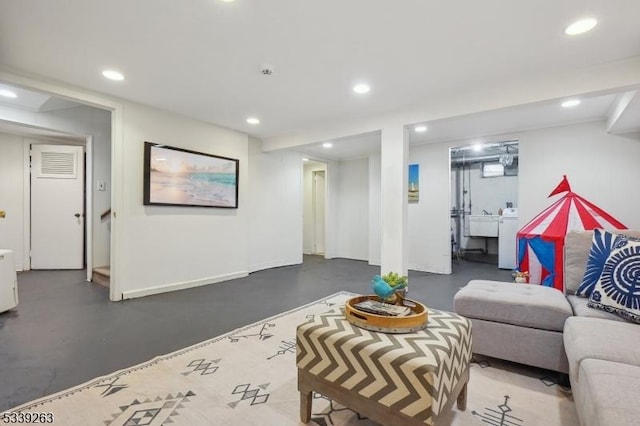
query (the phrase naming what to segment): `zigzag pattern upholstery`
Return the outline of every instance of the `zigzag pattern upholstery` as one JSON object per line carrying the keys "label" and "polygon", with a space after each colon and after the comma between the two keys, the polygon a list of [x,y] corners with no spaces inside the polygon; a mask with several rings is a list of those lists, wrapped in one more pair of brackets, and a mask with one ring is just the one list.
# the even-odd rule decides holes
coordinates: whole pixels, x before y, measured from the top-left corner
{"label": "zigzag pattern upholstery", "polygon": [[432,424],[450,398],[456,398],[458,394],[452,395],[461,380],[467,381],[469,361],[471,357],[471,324],[469,320],[456,314],[429,308],[428,327],[418,332],[406,334],[392,334],[368,331],[349,323],[340,308],[321,315],[297,327],[297,369],[315,376],[331,384],[357,394],[398,413],[425,424]]}

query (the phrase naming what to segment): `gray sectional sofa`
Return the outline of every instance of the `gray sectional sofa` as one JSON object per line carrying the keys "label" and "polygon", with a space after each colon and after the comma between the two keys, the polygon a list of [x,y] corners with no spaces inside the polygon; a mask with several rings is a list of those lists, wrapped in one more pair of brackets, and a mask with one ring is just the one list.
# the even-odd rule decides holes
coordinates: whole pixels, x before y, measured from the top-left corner
{"label": "gray sectional sofa", "polygon": [[[640,424],[640,324],[631,323],[614,314],[590,308],[586,298],[575,295],[584,275],[593,235],[592,231],[571,231],[565,239],[564,270],[565,293],[547,287],[490,281],[474,280],[459,290],[454,299],[454,311],[471,319],[473,327],[473,352],[562,372],[568,372],[580,421],[583,426],[620,426]],[[625,231],[625,235],[640,237],[640,231]]]}
{"label": "gray sectional sofa", "polygon": [[[569,364],[570,378],[576,406],[581,424],[585,426],[632,425],[640,424],[640,324],[628,322],[617,315],[587,307],[587,299],[574,295],[583,277],[591,244],[592,231],[570,232],[565,239],[564,279],[567,296],[575,315],[566,320],[564,328],[564,344]],[[640,232],[624,230],[620,233],[640,238]]]}

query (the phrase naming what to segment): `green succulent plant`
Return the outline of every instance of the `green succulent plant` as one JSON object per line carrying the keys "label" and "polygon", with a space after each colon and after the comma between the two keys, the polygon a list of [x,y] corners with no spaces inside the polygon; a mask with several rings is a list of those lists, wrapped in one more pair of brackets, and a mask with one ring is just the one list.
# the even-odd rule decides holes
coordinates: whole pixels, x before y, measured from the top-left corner
{"label": "green succulent plant", "polygon": [[393,272],[389,272],[389,273],[382,276],[382,279],[388,284],[392,287],[403,286],[407,286],[408,282],[408,277],[403,275],[402,276],[397,273]]}

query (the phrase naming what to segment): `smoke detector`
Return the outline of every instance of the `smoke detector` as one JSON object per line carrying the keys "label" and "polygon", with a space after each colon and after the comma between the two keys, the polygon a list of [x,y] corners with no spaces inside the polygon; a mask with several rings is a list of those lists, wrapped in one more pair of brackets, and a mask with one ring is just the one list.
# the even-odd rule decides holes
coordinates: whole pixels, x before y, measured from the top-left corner
{"label": "smoke detector", "polygon": [[273,74],[274,71],[272,66],[265,64],[261,66],[260,69],[261,74],[268,76]]}

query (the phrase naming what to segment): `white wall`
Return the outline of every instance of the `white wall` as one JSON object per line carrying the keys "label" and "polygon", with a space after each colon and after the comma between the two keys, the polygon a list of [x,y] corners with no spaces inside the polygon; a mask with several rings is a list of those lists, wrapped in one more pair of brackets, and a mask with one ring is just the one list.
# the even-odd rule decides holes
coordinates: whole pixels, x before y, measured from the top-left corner
{"label": "white wall", "polygon": [[602,208],[628,227],[634,229],[640,229],[640,198],[635,190],[640,179],[640,141],[621,135],[612,135],[605,132],[605,121],[525,132],[520,139],[519,202],[519,222],[521,227],[559,197],[546,198],[566,173],[573,191]]}
{"label": "white wall", "polygon": [[482,215],[484,210],[494,214],[498,214],[498,209],[506,207],[506,202],[511,202],[513,207],[517,207],[517,200],[518,176],[506,176],[486,178],[482,178],[482,172],[481,163],[475,163],[467,172],[466,180],[467,186],[467,206],[471,204],[471,215]]}
{"label": "white wall", "polygon": [[21,271],[25,268],[24,248],[23,244],[25,236],[24,231],[24,148],[23,137],[8,134],[0,133],[0,210],[6,211],[6,218],[0,218],[0,248],[13,250],[16,270]]}
{"label": "white wall", "polygon": [[340,184],[339,179],[339,162],[335,161],[328,161],[327,166],[327,170],[325,179],[326,183],[326,195],[325,204],[326,208],[325,221],[325,258],[330,259],[335,257],[339,257],[338,252],[338,238],[339,240],[338,229],[339,220],[338,213],[338,207],[339,203],[338,198]]}
{"label": "white wall", "polygon": [[[450,250],[450,217],[449,195],[450,187],[449,144],[437,144],[433,145],[410,146],[408,164],[420,164],[419,177],[420,198],[418,203],[408,203],[408,269],[438,273],[451,273]],[[381,200],[380,171],[380,155],[376,154],[369,157],[369,264],[380,265],[380,204]]]}
{"label": "white wall", "polygon": [[[606,133],[605,122],[593,122],[505,135],[508,139],[518,139],[520,148],[518,186],[518,200],[513,203],[519,207],[519,226],[522,226],[558,198],[546,198],[560,181],[565,173],[568,177],[573,191],[607,211],[631,229],[640,229],[640,198],[635,196],[635,188],[640,179],[640,168],[637,163],[640,156],[640,143],[637,139]],[[413,147],[410,156],[410,163],[421,163],[420,204],[410,206],[410,267],[424,270],[447,273],[450,268],[450,259],[448,255],[450,248],[450,239],[439,234],[443,229],[448,233],[452,201],[449,197],[448,151],[450,147],[468,144],[472,141],[455,141],[455,142]],[[418,254],[422,255],[422,259],[416,260]]]}
{"label": "white wall", "polygon": [[361,260],[369,260],[369,226],[368,222],[369,198],[369,159],[352,160],[339,162],[338,176],[339,180],[337,214],[338,219],[337,228],[337,257]]}
{"label": "white wall", "polygon": [[[90,127],[87,131],[92,137],[93,178],[91,186],[93,195],[93,267],[110,265],[110,219],[101,220],[100,216],[111,208],[111,112],[92,108]],[[97,181],[106,181],[106,191],[97,191]]]}
{"label": "white wall", "polygon": [[369,194],[370,190],[369,179],[369,159],[358,159],[347,161],[323,163],[313,162],[305,163],[303,167],[304,241],[303,246],[305,254],[314,253],[313,240],[314,230],[312,197],[313,171],[326,171],[326,207],[325,228],[326,232],[325,249],[325,258],[338,257],[361,260],[369,260],[369,240],[370,236],[369,221]]}
{"label": "white wall", "polygon": [[419,164],[419,202],[408,204],[409,252],[409,269],[438,273],[451,273],[450,221],[450,208],[449,201],[450,181],[449,144],[434,144],[432,145],[410,146],[409,164]]}
{"label": "white wall", "polygon": [[380,207],[381,203],[381,153],[369,155],[369,205],[368,209],[369,213],[369,237],[368,235],[369,247],[368,259],[370,265],[381,265],[381,211]]}
{"label": "white wall", "polygon": [[302,156],[294,152],[281,151],[269,153],[262,153],[262,141],[249,137],[248,208],[249,212],[248,245],[248,272],[274,267],[302,263],[302,233],[303,228],[302,217]]}
{"label": "white wall", "polygon": [[[0,107],[0,119],[55,129],[74,134],[92,134],[94,143],[94,154],[99,157],[104,154],[105,163],[94,163],[94,179],[121,185],[123,191],[114,194],[114,227],[118,228],[116,242],[112,248],[116,256],[117,287],[113,287],[112,301],[206,284],[247,275],[250,270],[300,262],[302,250],[302,207],[301,168],[299,155],[289,153],[263,154],[258,146],[259,141],[254,140],[250,159],[248,138],[245,134],[125,101],[94,97],[90,94],[62,87],[49,87],[44,83],[29,81],[34,86],[116,109],[114,133],[116,143],[113,148],[113,169],[115,174],[111,177],[111,113],[100,110],[94,115],[79,108],[72,111],[57,112],[48,116]],[[159,142],[174,146],[240,159],[239,206],[238,210],[177,207],[142,206],[143,146],[145,141]],[[105,195],[106,203],[93,205],[96,216],[110,206],[111,186],[106,193],[93,191],[98,196]],[[273,199],[273,188],[280,190],[279,198]],[[249,162],[256,167],[254,173],[249,174]],[[249,236],[250,229],[259,230]],[[104,140],[108,145],[99,145]]]}
{"label": "white wall", "polygon": [[[242,227],[253,229],[263,219],[266,227],[278,214],[275,210],[254,218],[242,210],[247,205],[242,185],[247,155],[247,136],[237,133],[137,106],[133,117],[128,105],[125,120],[125,182],[131,182],[125,194],[127,208],[124,234],[130,236],[125,243],[127,265],[124,269],[123,284],[133,291],[127,295],[145,294],[149,286],[166,283],[166,289],[211,282],[243,274],[261,264],[253,251],[253,236],[244,247],[241,241]],[[526,132],[516,135],[520,140],[519,200],[513,200],[521,209],[521,217],[532,216],[549,204],[546,197],[564,173],[568,173],[575,190],[600,205],[630,226],[640,227],[634,216],[639,207],[630,192],[633,182],[639,181],[640,171],[633,159],[640,158],[640,142],[606,134],[602,123],[590,123],[560,128]],[[142,144],[144,140],[174,144],[178,141],[190,141],[186,148],[198,150],[214,149],[216,153],[241,159],[240,209],[236,212],[167,208],[143,208],[141,204]],[[409,265],[411,269],[442,273],[451,273],[450,248],[449,147],[460,144],[445,143],[412,147],[409,162],[420,164],[420,203],[409,205]],[[341,256],[341,237],[345,232],[341,220],[345,193],[340,188],[351,175],[369,175],[369,212],[363,216],[371,218],[374,199],[379,190],[376,186],[376,170],[370,170],[364,160],[349,165],[345,171],[340,163],[330,162],[327,168],[328,196],[327,257]],[[252,147],[251,164],[258,158],[265,170],[277,171],[279,164],[295,165],[294,157],[265,157]],[[376,221],[369,222],[368,240],[376,239]],[[216,239],[226,243],[225,251],[216,247],[206,230]],[[300,238],[298,233],[287,246],[293,260],[293,239]],[[374,260],[371,245],[365,243],[370,261]],[[335,234],[334,249],[329,252],[329,240]],[[262,234],[262,245],[272,237]],[[616,182],[623,177],[628,184]],[[278,261],[277,256],[264,262]],[[594,169],[600,177],[594,180]],[[160,235],[168,230],[171,236]],[[369,161],[376,164],[375,155]],[[180,267],[170,267],[172,261]],[[221,142],[209,145],[208,141]]]}
{"label": "white wall", "polygon": [[[248,161],[248,135],[132,103],[125,103],[124,108],[124,138],[122,158],[124,190],[122,196],[122,210],[118,212],[121,240],[117,242],[122,262],[119,273],[120,287],[125,298],[142,296],[150,294],[201,285],[248,275],[248,204],[249,196]],[[143,146],[145,141],[153,142],[233,158],[239,160],[239,208],[235,209],[153,206],[143,206]]]}

